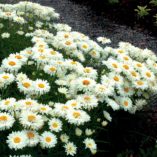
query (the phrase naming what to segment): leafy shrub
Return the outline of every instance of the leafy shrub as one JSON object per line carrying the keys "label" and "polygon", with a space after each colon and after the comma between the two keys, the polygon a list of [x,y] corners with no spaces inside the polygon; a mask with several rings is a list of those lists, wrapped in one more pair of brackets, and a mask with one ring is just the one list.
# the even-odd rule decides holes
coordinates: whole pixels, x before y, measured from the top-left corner
{"label": "leafy shrub", "polygon": [[97,38],[101,45],[91,39],[87,36],[79,32],[71,31],[71,27],[65,24],[57,23],[59,16],[54,9],[29,2],[22,2],[12,5],[0,5],[0,16],[1,20],[0,27],[0,50],[1,54],[0,58],[1,62],[0,71],[0,92],[1,96],[0,105],[0,110],[1,152],[4,156],[12,155],[29,154],[35,157],[39,154],[49,156],[88,156],[97,152],[96,138],[101,128],[106,126],[112,119],[111,110],[116,111],[122,110],[130,113],[134,113],[144,107],[152,94],[157,93],[157,58],[151,50],[145,49],[143,50],[134,46],[129,43],[120,42],[117,48],[102,45],[112,42],[109,39],[102,37]]}

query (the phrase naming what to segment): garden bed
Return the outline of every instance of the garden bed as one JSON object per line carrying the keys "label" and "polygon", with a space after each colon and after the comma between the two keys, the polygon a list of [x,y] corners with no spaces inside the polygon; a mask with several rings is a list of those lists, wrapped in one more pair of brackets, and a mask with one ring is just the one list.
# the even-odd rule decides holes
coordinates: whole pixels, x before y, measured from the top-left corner
{"label": "garden bed", "polygon": [[[139,30],[143,32],[143,31],[154,36],[157,36],[157,28],[155,16],[156,14],[156,6],[150,3],[150,0],[145,0],[147,1],[142,0],[138,1],[134,0],[120,0],[119,3],[109,3],[109,1],[101,0],[73,0],[75,1],[82,4],[89,6],[91,6],[91,8],[96,14],[101,15],[110,19],[116,22],[116,23],[123,24],[127,25],[135,29]],[[152,8],[151,9],[151,10],[147,12],[149,13],[148,15],[144,15],[144,12],[139,18],[137,11],[134,10],[138,8],[138,6],[147,6],[148,9]]]}

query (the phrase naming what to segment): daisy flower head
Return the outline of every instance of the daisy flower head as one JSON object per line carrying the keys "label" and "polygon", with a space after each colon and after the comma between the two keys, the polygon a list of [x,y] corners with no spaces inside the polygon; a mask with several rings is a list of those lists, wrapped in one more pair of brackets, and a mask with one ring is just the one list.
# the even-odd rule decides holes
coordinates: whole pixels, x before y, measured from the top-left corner
{"label": "daisy flower head", "polygon": [[36,146],[39,142],[39,137],[40,137],[36,131],[26,130],[25,133],[28,141],[27,146],[32,147]]}
{"label": "daisy flower head", "polygon": [[21,132],[19,131],[15,132],[13,132],[8,135],[7,139],[7,143],[10,149],[16,149],[14,150],[22,149],[27,146],[27,142],[28,142],[26,134],[22,131]]}
{"label": "daisy flower head", "polygon": [[57,118],[51,118],[53,119],[49,120],[49,124],[48,122],[50,130],[56,132],[60,132],[62,129],[62,125],[63,125],[61,120]]}
{"label": "daisy flower head", "polygon": [[6,98],[8,99],[4,99],[0,101],[0,110],[11,111],[14,109],[14,105],[16,101],[16,99],[14,98]]}
{"label": "daisy flower head", "polygon": [[27,59],[30,58],[33,54],[32,48],[27,48],[23,50],[19,53],[22,55],[26,57]]}
{"label": "daisy flower head", "polygon": [[91,46],[86,42],[81,42],[79,43],[78,44],[79,48],[83,51],[85,52],[89,52],[91,48]]}
{"label": "daisy flower head", "polygon": [[39,105],[38,111],[40,111],[38,112],[44,115],[45,113],[46,115],[51,114],[49,113],[53,110],[52,109],[49,105],[40,104],[42,105]]}
{"label": "daisy flower head", "polygon": [[150,81],[154,81],[155,80],[155,76],[153,72],[147,69],[143,69],[141,73],[142,73],[142,77],[147,80]]}
{"label": "daisy flower head", "polygon": [[138,71],[144,70],[142,69],[145,67],[143,63],[136,61],[133,62],[134,68]]}
{"label": "daisy flower head", "polygon": [[43,80],[37,79],[34,83],[34,91],[37,95],[41,95],[49,92],[50,91],[50,87],[49,83],[45,80]]}
{"label": "daisy flower head", "polygon": [[3,60],[2,63],[2,68],[7,71],[13,72],[17,72],[21,67],[22,66],[21,62],[17,59],[13,58],[7,58]]}
{"label": "daisy flower head", "polygon": [[105,97],[110,96],[114,94],[114,90],[113,86],[109,85],[111,84],[107,85],[101,84],[97,84],[95,88],[95,93],[98,99],[102,99],[102,101]]}
{"label": "daisy flower head", "polygon": [[133,106],[132,101],[129,97],[118,97],[118,102],[119,100],[120,105],[125,111],[129,111],[132,107]]}
{"label": "daisy flower head", "polygon": [[0,115],[0,129],[1,131],[4,130],[10,129],[13,125],[15,121],[15,119],[9,114],[5,112],[1,112]]}
{"label": "daisy flower head", "polygon": [[69,136],[66,134],[61,134],[60,138],[61,142],[66,143],[68,143],[69,139]]}
{"label": "daisy flower head", "polygon": [[139,73],[140,72],[138,72],[134,70],[130,70],[127,74],[128,79],[130,79],[132,81],[139,80],[141,77]]}
{"label": "daisy flower head", "polygon": [[14,75],[9,73],[3,73],[1,74],[0,75],[0,80],[1,78],[4,82],[4,84],[8,85],[12,83],[15,79]]}
{"label": "daisy flower head", "polygon": [[80,74],[83,76],[81,77],[87,77],[95,79],[97,78],[97,71],[91,67],[86,67],[82,69],[80,68],[78,69]]}
{"label": "daisy flower head", "polygon": [[25,99],[23,99],[18,101],[19,107],[21,110],[35,111],[39,110],[39,105],[36,100],[33,100],[29,98]]}
{"label": "daisy flower head", "polygon": [[5,39],[6,37],[6,39],[10,37],[10,33],[5,32],[1,34],[2,39]]}
{"label": "daisy flower head", "polygon": [[72,156],[76,155],[77,151],[77,149],[76,144],[75,146],[73,142],[69,142],[64,145],[64,146],[66,154]]}
{"label": "daisy flower head", "polygon": [[70,106],[75,109],[80,109],[82,105],[78,100],[72,99],[73,100],[68,100],[66,103],[67,106]]}
{"label": "daisy flower head", "polygon": [[136,89],[139,89],[144,90],[148,88],[148,83],[144,80],[141,79],[136,81],[135,80],[134,84],[133,84]]}
{"label": "daisy flower head", "polygon": [[57,67],[52,65],[46,65],[44,68],[44,72],[52,76],[54,76],[55,75],[57,71]]}
{"label": "daisy flower head", "polygon": [[27,78],[22,80],[17,81],[17,85],[21,93],[22,91],[25,95],[26,94],[32,95],[33,93],[34,86],[34,82],[31,80]]}
{"label": "daisy flower head", "polygon": [[107,61],[103,61],[103,64],[107,66],[107,68],[111,70],[112,71],[119,73],[121,72],[121,64],[114,59],[113,58],[109,58]]}
{"label": "daisy flower head", "polygon": [[69,50],[75,50],[76,49],[76,45],[73,40],[69,39],[65,39],[67,40],[63,40],[61,43],[61,48],[62,46],[65,50],[69,51],[67,50],[71,51]]}
{"label": "daisy flower head", "polygon": [[57,143],[57,138],[53,133],[46,131],[42,133],[40,137],[40,144],[42,148],[51,148],[55,147],[55,146]]}
{"label": "daisy flower head", "polygon": [[95,142],[92,138],[86,138],[83,142],[85,145],[86,150],[87,148],[91,150],[97,150],[97,146]]}
{"label": "daisy flower head", "polygon": [[55,113],[56,114],[59,116],[64,117],[68,114],[66,113],[72,109],[72,107],[66,104],[64,104],[56,103],[54,106],[54,110],[53,110]]}
{"label": "daisy flower head", "polygon": [[115,112],[115,110],[119,110],[120,109],[120,105],[115,101],[113,99],[107,98],[104,100],[106,101],[108,106],[110,106]]}
{"label": "daisy flower head", "polygon": [[111,43],[111,40],[105,37],[99,37],[98,36],[97,41],[103,44],[107,44]]}
{"label": "daisy flower head", "polygon": [[132,59],[130,58],[131,57],[125,54],[122,54],[118,55],[117,61],[118,60],[123,63],[127,63],[131,64],[132,63]]}
{"label": "daisy flower head", "polygon": [[99,51],[95,50],[91,50],[89,53],[90,56],[95,59],[99,59],[100,57],[101,56]]}
{"label": "daisy flower head", "polygon": [[98,106],[98,100],[94,95],[90,95],[84,94],[85,95],[81,95],[77,97],[77,99],[82,105],[81,109],[82,108],[90,110]]}
{"label": "daisy flower head", "polygon": [[120,75],[113,72],[114,73],[110,73],[109,76],[109,78],[114,82],[115,86],[119,86],[123,84],[123,77]]}
{"label": "daisy flower head", "polygon": [[83,125],[85,123],[90,121],[90,117],[85,111],[81,110],[69,110],[69,111],[66,116],[67,121],[71,124],[79,125]]}
{"label": "daisy flower head", "polygon": [[22,112],[19,119],[21,124],[27,129],[28,128],[33,129],[31,130],[36,130],[41,129],[44,124],[44,121],[42,116],[37,114],[30,111],[25,111],[23,112]]}
{"label": "daisy flower head", "polygon": [[75,79],[73,83],[74,83],[76,89],[84,91],[92,91],[95,87],[96,83],[93,79],[87,78],[78,78],[77,81]]}
{"label": "daisy flower head", "polygon": [[123,82],[125,83],[121,86],[118,86],[117,90],[118,89],[117,93],[118,92],[121,96],[132,96],[134,94],[134,90],[132,86],[131,82]]}
{"label": "daisy flower head", "polygon": [[26,63],[26,62],[28,58],[23,55],[19,53],[14,53],[16,54],[11,54],[10,53],[9,58],[13,58],[14,60],[14,58],[18,60],[23,64]]}

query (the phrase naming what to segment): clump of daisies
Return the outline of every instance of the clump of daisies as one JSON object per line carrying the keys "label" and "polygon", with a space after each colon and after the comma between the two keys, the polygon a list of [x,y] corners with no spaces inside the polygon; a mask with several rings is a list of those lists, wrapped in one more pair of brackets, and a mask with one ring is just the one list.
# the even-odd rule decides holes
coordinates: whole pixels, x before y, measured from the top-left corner
{"label": "clump of daisies", "polygon": [[[0,74],[0,132],[5,135],[2,139],[4,142],[3,144],[7,151],[8,155],[15,155],[11,152],[21,153],[25,154],[26,150],[30,150],[29,156],[35,156],[31,149],[36,148],[38,154],[46,150],[48,154],[56,155],[60,153],[67,156],[81,156],[85,155],[95,154],[98,150],[95,137],[100,127],[106,127],[112,120],[111,110],[115,111],[122,110],[133,113],[143,108],[152,94],[156,94],[157,90],[157,58],[153,52],[147,49],[141,49],[134,46],[129,43],[120,42],[118,47],[114,48],[107,46],[101,46],[87,36],[79,32],[71,31],[71,27],[67,25],[53,22],[59,15],[51,8],[42,6],[38,4],[30,2],[22,2],[12,5],[0,5],[0,17],[2,21],[0,28],[1,35],[3,42],[1,49],[6,51],[1,55]],[[10,29],[6,31],[6,25],[11,23],[20,37],[12,39],[13,31]],[[108,44],[112,41],[104,37],[99,37],[98,40],[102,45]],[[14,44],[8,43],[9,37]],[[20,24],[21,28],[18,31]],[[24,33],[21,32],[25,29]]]}

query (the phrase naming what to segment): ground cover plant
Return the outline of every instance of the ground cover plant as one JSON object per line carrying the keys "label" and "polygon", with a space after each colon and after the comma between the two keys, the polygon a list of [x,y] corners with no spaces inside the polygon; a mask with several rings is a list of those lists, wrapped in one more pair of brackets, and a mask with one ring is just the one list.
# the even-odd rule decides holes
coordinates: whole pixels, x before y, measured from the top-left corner
{"label": "ground cover plant", "polygon": [[97,135],[112,119],[111,112],[124,111],[134,114],[145,106],[151,95],[156,94],[157,88],[157,58],[151,50],[138,48],[128,43],[120,42],[116,49],[106,45],[112,41],[103,37],[97,37],[97,42],[92,40],[87,36],[79,32],[72,31],[70,26],[56,22],[60,15],[52,8],[43,6],[30,2],[21,2],[13,5],[9,4],[0,4],[0,58],[1,62],[0,71],[0,93],[1,97],[0,104],[0,117],[1,145],[0,153],[4,156],[22,155],[35,157],[39,155],[54,156],[91,156],[91,154],[95,154],[100,150],[97,146]]}

